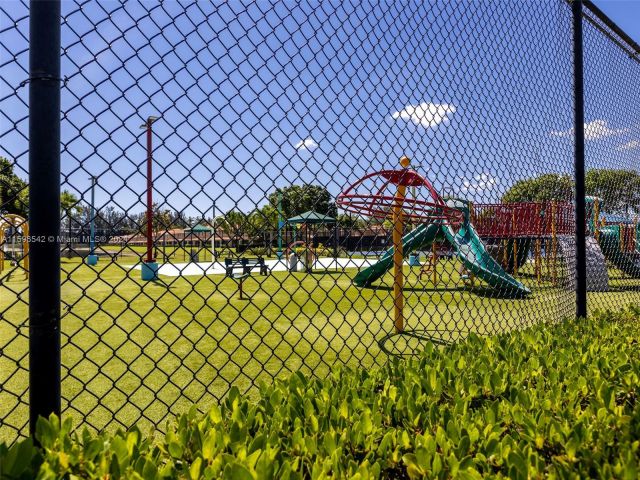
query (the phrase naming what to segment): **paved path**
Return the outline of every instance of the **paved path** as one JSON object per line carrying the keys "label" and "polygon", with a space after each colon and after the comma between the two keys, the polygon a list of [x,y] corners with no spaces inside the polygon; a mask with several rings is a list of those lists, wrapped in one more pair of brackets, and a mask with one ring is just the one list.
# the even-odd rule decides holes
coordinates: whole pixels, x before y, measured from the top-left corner
{"label": "paved path", "polygon": [[[159,274],[171,277],[184,276],[207,275],[225,275],[225,269],[224,263],[218,262],[201,262],[199,263],[168,263],[159,265]],[[364,259],[337,258],[337,263],[340,270],[348,268],[359,268],[370,265],[378,261],[374,258]],[[313,269],[318,270],[326,269],[331,270],[336,270],[336,259],[328,257],[323,257],[314,262]],[[284,260],[271,259],[264,262],[271,271],[286,271],[287,267]],[[140,269],[141,265],[136,265],[132,269]]]}

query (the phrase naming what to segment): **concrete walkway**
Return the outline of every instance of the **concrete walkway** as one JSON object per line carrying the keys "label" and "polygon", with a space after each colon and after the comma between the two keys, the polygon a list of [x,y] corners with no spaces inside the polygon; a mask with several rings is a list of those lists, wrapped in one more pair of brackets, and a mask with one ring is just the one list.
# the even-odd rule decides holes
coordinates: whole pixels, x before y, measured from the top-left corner
{"label": "concrete walkway", "polygon": [[[215,275],[225,275],[225,269],[224,262],[202,262],[198,263],[168,263],[159,265],[159,274],[171,277],[186,276]],[[315,261],[313,267],[314,270],[335,270],[336,266],[340,270],[351,268],[359,268],[370,265],[377,262],[376,258],[366,259],[359,259],[322,257]],[[287,271],[287,266],[284,260],[271,259],[264,261],[270,271]],[[141,266],[139,264],[131,268],[140,270]]]}

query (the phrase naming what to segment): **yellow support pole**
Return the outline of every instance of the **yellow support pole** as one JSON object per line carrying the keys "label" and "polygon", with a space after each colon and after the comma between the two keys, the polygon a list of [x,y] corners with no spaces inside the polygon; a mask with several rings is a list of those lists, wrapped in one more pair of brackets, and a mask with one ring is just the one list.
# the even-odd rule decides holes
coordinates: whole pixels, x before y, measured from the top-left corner
{"label": "yellow support pole", "polygon": [[5,259],[4,252],[4,242],[5,244],[4,235],[4,228],[5,228],[4,224],[5,223],[0,221],[0,273],[2,273],[4,269],[4,263]]}
{"label": "yellow support pole", "polygon": [[[394,271],[394,323],[396,332],[401,333],[404,329],[404,319],[403,314],[404,300],[403,285],[404,281],[403,266],[403,255],[402,236],[404,228],[403,210],[402,210],[406,192],[406,186],[398,185],[393,208],[393,239],[394,253],[393,257]],[[409,158],[405,156],[400,159],[400,165],[405,168],[409,167],[410,162]]]}
{"label": "yellow support pole", "polygon": [[508,247],[507,249],[508,244],[507,240],[503,239],[502,242],[503,251],[502,260],[503,267],[506,271],[508,268],[508,251],[507,253]]}
{"label": "yellow support pole", "polygon": [[26,276],[27,280],[29,277],[29,241],[28,243],[29,231],[28,222],[23,219],[22,227],[23,233],[23,263]]}

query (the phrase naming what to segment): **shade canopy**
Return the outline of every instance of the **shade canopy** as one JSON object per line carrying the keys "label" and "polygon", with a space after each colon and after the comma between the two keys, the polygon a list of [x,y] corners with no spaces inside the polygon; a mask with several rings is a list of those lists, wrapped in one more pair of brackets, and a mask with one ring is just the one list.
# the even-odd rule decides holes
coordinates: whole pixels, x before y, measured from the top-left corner
{"label": "shade canopy", "polygon": [[292,224],[327,224],[336,223],[336,219],[332,217],[313,211],[308,211],[302,214],[291,218],[287,220],[287,223]]}
{"label": "shade canopy", "polygon": [[200,224],[193,227],[184,229],[185,233],[210,233],[214,230],[212,228],[205,225],[200,225]]}

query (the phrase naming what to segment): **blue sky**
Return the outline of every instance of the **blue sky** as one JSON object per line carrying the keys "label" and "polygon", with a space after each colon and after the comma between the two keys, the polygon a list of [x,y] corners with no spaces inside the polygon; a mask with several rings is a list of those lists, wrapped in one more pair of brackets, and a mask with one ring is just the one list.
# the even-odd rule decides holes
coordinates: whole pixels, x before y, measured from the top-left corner
{"label": "blue sky", "polygon": [[640,44],[640,1],[636,0],[593,0],[595,4],[635,41]]}
{"label": "blue sky", "polygon": [[[268,3],[264,1],[248,5],[239,2],[195,4],[88,2],[79,9],[75,3],[63,2],[63,74],[68,80],[62,92],[63,186],[88,200],[89,175],[99,175],[98,207],[110,202],[125,210],[139,213],[144,207],[144,134],[139,127],[147,115],[163,115],[154,126],[154,155],[155,199],[165,206],[208,217],[214,200],[220,212],[237,206],[245,212],[265,202],[266,195],[278,187],[307,181],[326,186],[334,196],[370,170],[395,167],[400,156],[407,153],[441,193],[465,196],[478,201],[496,201],[515,180],[546,172],[571,173],[572,167],[571,39],[568,7],[562,2],[507,2],[446,2],[404,2],[378,5],[358,2]],[[596,63],[586,74],[594,101],[587,106],[587,151],[596,166],[636,165],[640,130],[637,99],[629,97],[638,78],[636,65],[620,66],[619,53],[596,35],[587,33],[594,49],[610,54],[620,82],[605,83]],[[0,153],[16,160],[25,177],[28,87],[16,88],[26,78],[28,22],[24,3],[5,2],[6,17],[1,26],[0,97]],[[615,19],[626,17],[638,4],[625,7],[624,2],[596,2]],[[611,87],[618,89],[615,97],[603,95]],[[628,30],[632,36],[638,32],[638,22]]]}

